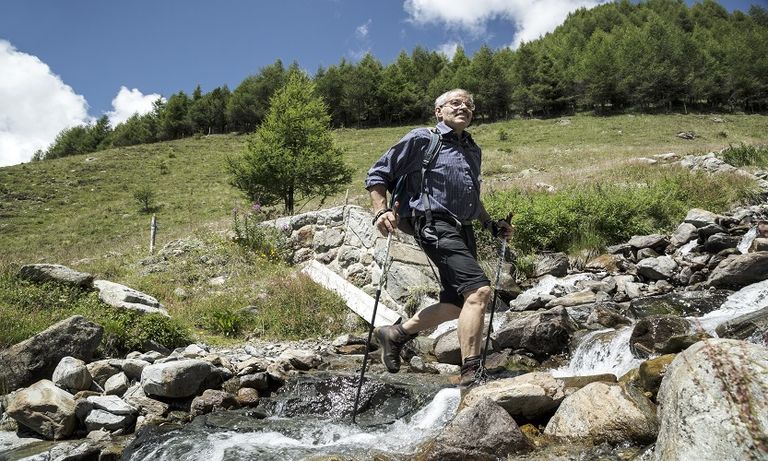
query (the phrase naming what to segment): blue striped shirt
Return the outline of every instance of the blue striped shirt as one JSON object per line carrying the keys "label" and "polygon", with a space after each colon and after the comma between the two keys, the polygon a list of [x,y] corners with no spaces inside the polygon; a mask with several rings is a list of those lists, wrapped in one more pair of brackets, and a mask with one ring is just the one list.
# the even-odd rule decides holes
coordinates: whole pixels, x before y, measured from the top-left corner
{"label": "blue striped shirt", "polygon": [[[449,126],[440,121],[436,127],[441,136],[441,147],[425,176],[425,186],[428,190],[432,212],[449,214],[462,222],[478,218],[480,213],[480,182],[481,150],[465,130],[459,138]],[[407,189],[410,198],[408,204],[401,204],[400,215],[409,216],[413,208],[417,214],[423,214],[424,208],[419,194],[421,178],[421,159],[429,144],[430,135],[428,128],[417,128],[407,134],[384,154],[369,170],[365,185],[367,189],[382,183],[391,192],[398,178],[408,173]]]}

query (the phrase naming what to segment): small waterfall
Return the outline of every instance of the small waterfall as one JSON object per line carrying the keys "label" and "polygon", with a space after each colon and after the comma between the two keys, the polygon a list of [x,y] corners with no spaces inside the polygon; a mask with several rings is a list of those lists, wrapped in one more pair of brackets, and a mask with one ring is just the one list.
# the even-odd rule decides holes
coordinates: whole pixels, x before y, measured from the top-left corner
{"label": "small waterfall", "polygon": [[706,314],[699,318],[691,318],[711,335],[716,336],[715,329],[721,324],[727,321],[748,313],[753,312],[768,306],[768,280],[764,280],[747,286],[734,293],[729,296],[719,309]]}
{"label": "small waterfall", "polygon": [[757,228],[753,227],[746,233],[744,235],[741,240],[737,246],[737,249],[743,254],[747,253],[749,248],[757,235]]}
{"label": "small waterfall", "polygon": [[[456,388],[446,388],[437,392],[429,403],[409,417],[399,419],[392,424],[367,427],[352,424],[349,418],[342,420],[318,416],[274,417],[258,420],[233,413],[223,413],[202,423],[193,423],[181,429],[156,438],[144,444],[127,459],[131,461],[195,461],[203,459],[211,461],[264,460],[299,460],[329,457],[335,459],[371,459],[375,453],[383,455],[388,459],[406,459],[416,451],[422,443],[436,436],[457,411],[460,399],[460,391]],[[218,426],[218,421],[227,421]]]}
{"label": "small waterfall", "polygon": [[597,330],[586,335],[575,350],[568,365],[551,371],[555,377],[581,376],[610,373],[619,377],[639,365],[642,361],[631,354],[629,347],[629,340],[634,326],[627,326],[617,330],[611,329]]}

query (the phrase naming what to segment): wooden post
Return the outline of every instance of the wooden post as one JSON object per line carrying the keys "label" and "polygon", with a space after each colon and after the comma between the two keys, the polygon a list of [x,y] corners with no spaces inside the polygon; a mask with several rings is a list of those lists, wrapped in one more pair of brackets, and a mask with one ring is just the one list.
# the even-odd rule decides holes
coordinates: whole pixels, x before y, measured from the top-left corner
{"label": "wooden post", "polygon": [[150,232],[150,243],[149,250],[150,254],[153,254],[154,252],[155,243],[157,230],[157,224],[156,217],[153,213],[152,219],[151,217]]}
{"label": "wooden post", "polygon": [[347,187],[345,195],[345,199],[344,204],[347,205],[348,205],[349,201],[349,190]]}

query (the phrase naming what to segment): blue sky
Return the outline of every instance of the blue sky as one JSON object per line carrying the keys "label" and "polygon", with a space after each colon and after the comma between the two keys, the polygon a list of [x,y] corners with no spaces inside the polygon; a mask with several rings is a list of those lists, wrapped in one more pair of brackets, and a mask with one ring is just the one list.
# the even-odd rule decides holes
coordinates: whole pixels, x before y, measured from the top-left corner
{"label": "blue sky", "polygon": [[[225,84],[234,89],[243,79],[279,58],[287,65],[295,60],[312,75],[319,67],[337,64],[342,57],[355,62],[368,51],[385,64],[391,63],[401,50],[411,51],[416,45],[450,54],[460,44],[470,55],[485,43],[495,49],[534,39],[561,24],[568,12],[580,7],[592,7],[606,0],[284,0],[280,2],[235,0],[136,0],[120,2],[108,0],[3,0],[0,12],[0,166],[28,161],[36,149],[45,149],[61,130],[107,114],[115,124],[137,111],[147,111],[156,97],[167,97],[180,90],[191,93],[198,83],[205,92]],[[726,9],[747,11],[750,4],[765,5],[766,0],[721,0]]]}

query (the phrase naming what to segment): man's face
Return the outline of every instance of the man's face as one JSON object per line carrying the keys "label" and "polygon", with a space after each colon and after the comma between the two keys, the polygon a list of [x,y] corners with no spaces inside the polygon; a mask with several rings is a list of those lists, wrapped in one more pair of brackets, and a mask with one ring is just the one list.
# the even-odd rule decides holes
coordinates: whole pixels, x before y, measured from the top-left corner
{"label": "man's face", "polygon": [[470,125],[472,119],[474,107],[466,93],[458,92],[450,95],[447,103],[439,107],[435,108],[435,114],[437,119],[442,121],[455,131],[462,131]]}

